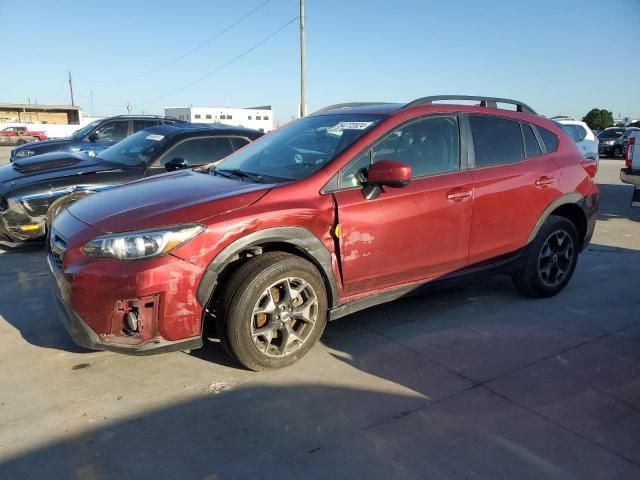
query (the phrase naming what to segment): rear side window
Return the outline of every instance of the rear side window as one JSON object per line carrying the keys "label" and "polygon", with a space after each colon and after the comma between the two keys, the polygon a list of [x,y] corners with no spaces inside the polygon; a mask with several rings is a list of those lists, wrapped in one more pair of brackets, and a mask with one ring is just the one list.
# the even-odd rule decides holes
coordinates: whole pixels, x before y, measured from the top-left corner
{"label": "rear side window", "polygon": [[523,139],[519,122],[514,121],[494,116],[472,115],[469,118],[472,133],[475,152],[475,161],[476,167],[482,167],[513,163],[523,160],[525,156]]}
{"label": "rear side window", "polygon": [[587,135],[587,131],[580,125],[574,125],[576,133],[576,141],[581,141],[585,139]]}
{"label": "rear side window", "polygon": [[560,124],[560,126],[564,132],[568,134],[574,141],[577,141],[577,136],[576,131],[573,125],[564,124]]}
{"label": "rear side window", "polygon": [[133,123],[133,129],[134,133],[158,124],[158,120],[135,120],[134,118]]}
{"label": "rear side window", "polygon": [[555,152],[558,147],[558,138],[555,134],[548,130],[544,128],[538,127],[538,130],[545,146],[547,153]]}
{"label": "rear side window", "polygon": [[572,124],[560,124],[560,127],[576,142],[583,141],[587,134],[586,130],[580,125]]}
{"label": "rear side window", "polygon": [[538,156],[542,154],[542,151],[534,133],[531,126],[528,124],[523,124],[523,131],[525,142],[526,154],[528,158]]}

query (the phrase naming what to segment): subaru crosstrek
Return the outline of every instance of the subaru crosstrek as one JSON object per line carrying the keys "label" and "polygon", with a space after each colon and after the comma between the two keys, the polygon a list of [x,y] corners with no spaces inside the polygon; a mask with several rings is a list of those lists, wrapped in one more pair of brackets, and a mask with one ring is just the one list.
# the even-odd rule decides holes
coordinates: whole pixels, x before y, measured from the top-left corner
{"label": "subaru crosstrek", "polygon": [[[537,115],[523,103],[505,99],[439,96],[422,98],[407,104],[348,104],[329,107],[283,127],[236,152],[207,172],[182,170],[145,179],[82,199],[59,214],[50,230],[48,259],[61,315],[72,338],[83,347],[136,354],[192,349],[203,345],[203,329],[210,324],[226,349],[245,367],[255,370],[288,366],[302,357],[319,340],[327,321],[415,292],[424,284],[482,270],[509,272],[518,290],[535,297],[548,297],[561,291],[573,275],[579,253],[588,245],[594,228],[599,193],[593,180],[598,164],[584,156],[556,123]],[[442,104],[456,100],[474,101],[476,105]]]}

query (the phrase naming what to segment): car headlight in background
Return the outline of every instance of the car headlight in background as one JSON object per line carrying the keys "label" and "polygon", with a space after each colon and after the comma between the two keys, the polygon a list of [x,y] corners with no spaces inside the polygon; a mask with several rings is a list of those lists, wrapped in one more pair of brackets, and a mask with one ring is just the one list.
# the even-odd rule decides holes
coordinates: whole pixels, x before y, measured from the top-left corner
{"label": "car headlight in background", "polygon": [[202,225],[193,224],[189,225],[182,225],[151,230],[147,230],[110,235],[99,237],[87,243],[82,249],[85,254],[92,257],[107,258],[112,258],[120,260],[131,260],[144,259],[162,256],[167,254],[194,238],[205,229]]}

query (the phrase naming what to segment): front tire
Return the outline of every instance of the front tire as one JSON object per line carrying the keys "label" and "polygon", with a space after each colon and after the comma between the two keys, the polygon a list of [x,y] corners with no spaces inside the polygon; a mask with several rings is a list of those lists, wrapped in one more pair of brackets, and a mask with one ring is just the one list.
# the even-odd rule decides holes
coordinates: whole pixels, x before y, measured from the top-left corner
{"label": "front tire", "polygon": [[327,297],[324,283],[316,268],[309,262],[294,255],[278,252],[269,252],[249,260],[236,271],[222,295],[218,331],[222,341],[233,356],[248,369],[256,371],[286,367],[298,361],[317,343],[325,328],[327,317]]}
{"label": "front tire", "polygon": [[551,215],[543,225],[535,238],[528,246],[525,255],[524,265],[511,276],[517,289],[525,295],[541,298],[553,296],[560,292],[567,285],[573,274],[576,266],[579,248],[578,234],[575,225],[567,219],[559,216]]}

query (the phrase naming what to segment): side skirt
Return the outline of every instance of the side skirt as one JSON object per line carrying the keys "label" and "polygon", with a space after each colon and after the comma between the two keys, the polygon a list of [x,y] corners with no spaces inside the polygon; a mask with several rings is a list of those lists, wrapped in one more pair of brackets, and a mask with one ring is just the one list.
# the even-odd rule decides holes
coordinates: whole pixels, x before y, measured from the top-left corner
{"label": "side skirt", "polygon": [[469,266],[457,271],[452,272],[442,277],[424,282],[417,282],[370,295],[338,306],[330,310],[328,320],[332,321],[365,309],[405,297],[422,294],[436,289],[455,285],[477,277],[499,274],[510,273],[518,269],[522,264],[524,257],[524,248],[513,253],[484,262]]}

